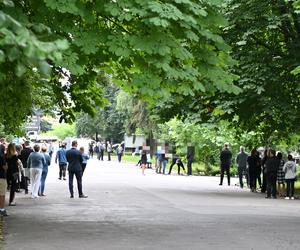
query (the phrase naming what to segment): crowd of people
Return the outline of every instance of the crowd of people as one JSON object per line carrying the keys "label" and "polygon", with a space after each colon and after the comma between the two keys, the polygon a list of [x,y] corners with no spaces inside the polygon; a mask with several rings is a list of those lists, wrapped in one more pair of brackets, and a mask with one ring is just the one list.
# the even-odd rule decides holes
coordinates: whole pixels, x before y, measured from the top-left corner
{"label": "crowd of people", "polygon": [[[35,144],[32,148],[29,141],[25,141],[22,145],[16,145],[14,142],[6,143],[4,139],[0,139],[0,216],[7,216],[7,212],[5,208],[5,195],[7,190],[9,190],[9,206],[16,206],[16,192],[20,192],[21,188],[25,190],[25,195],[29,193],[29,184],[31,187],[31,198],[34,199],[45,196],[45,185],[48,172],[48,168],[51,164],[52,153],[54,152],[53,145],[44,143],[40,144]],[[87,162],[89,155],[84,152],[84,147],[80,147],[80,150],[77,149],[77,141],[73,141],[70,149],[66,151],[66,144],[62,142],[55,158],[55,163],[58,163],[59,167],[59,180],[66,180],[66,171],[68,166],[69,186],[70,198],[74,198],[73,181],[74,175],[76,176],[79,198],[87,198],[87,196],[83,194],[82,187],[82,178]]]}
{"label": "crowd of people", "polygon": [[[239,182],[240,187],[244,188],[243,177],[245,177],[247,185],[250,189],[251,192],[258,192],[257,182],[259,185],[261,193],[266,193],[265,198],[277,198],[277,195],[286,199],[294,199],[294,184],[297,177],[296,168],[296,164],[293,156],[289,154],[286,163],[283,159],[283,156],[281,152],[277,152],[273,149],[266,149],[261,156],[259,151],[255,148],[252,149],[249,156],[245,151],[245,149],[242,145],[239,152],[236,157],[236,162],[238,170]],[[226,171],[228,181],[228,185],[230,185],[230,167],[232,163],[232,154],[229,148],[229,144],[225,142],[224,148],[221,152],[220,156],[221,166],[220,185],[223,185],[223,179]]]}

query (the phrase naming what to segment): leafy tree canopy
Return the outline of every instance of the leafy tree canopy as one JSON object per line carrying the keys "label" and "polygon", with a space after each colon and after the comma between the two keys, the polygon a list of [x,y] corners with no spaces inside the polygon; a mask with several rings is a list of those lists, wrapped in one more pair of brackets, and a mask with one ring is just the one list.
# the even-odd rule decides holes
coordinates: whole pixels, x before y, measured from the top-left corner
{"label": "leafy tree canopy", "polygon": [[221,1],[217,0],[198,1],[194,0],[168,0],[164,2],[135,0],[102,1],[80,0],[46,0],[40,1],[24,0],[20,1],[10,0],[0,0],[0,68],[1,90],[6,99],[0,108],[2,121],[8,129],[15,130],[24,119],[39,98],[35,98],[33,89],[47,89],[51,95],[51,101],[61,110],[61,120],[71,121],[75,119],[74,112],[83,111],[91,114],[95,113],[95,107],[105,105],[102,88],[106,85],[102,80],[103,73],[111,75],[116,83],[127,91],[134,93],[140,98],[150,101],[168,97],[172,94],[177,96],[176,102],[180,102],[183,98],[205,93],[212,93],[216,91],[236,93],[240,90],[232,84],[233,75],[227,73],[227,67],[235,62],[229,56],[229,48],[220,35],[220,28],[228,23],[218,11]]}

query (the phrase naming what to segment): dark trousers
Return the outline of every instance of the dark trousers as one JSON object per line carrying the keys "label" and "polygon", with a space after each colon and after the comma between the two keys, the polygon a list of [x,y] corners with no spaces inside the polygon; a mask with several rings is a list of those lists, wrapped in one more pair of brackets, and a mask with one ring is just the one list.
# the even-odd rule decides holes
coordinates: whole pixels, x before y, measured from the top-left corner
{"label": "dark trousers", "polygon": [[60,180],[63,176],[64,179],[66,175],[66,170],[67,164],[59,164],[59,176]]}
{"label": "dark trousers", "polygon": [[286,197],[289,197],[290,198],[294,196],[294,185],[295,179],[286,179],[287,187],[286,193]]}
{"label": "dark trousers", "polygon": [[188,160],[187,165],[187,175],[192,175],[192,161]]}
{"label": "dark trousers", "polygon": [[256,174],[256,176],[259,186],[262,187],[261,171],[261,170],[260,168]]}
{"label": "dark trousers", "polygon": [[[179,176],[180,174],[180,168],[182,167],[184,171],[185,171],[185,170],[184,166],[182,162],[178,163],[177,162],[178,174]],[[169,173],[170,175],[173,167],[176,163],[176,158],[175,161],[173,160],[171,165],[170,166],[168,175]]]}
{"label": "dark trousers", "polygon": [[111,161],[111,152],[108,152],[108,161]]}
{"label": "dark trousers", "polygon": [[74,195],[73,186],[73,181],[74,175],[76,176],[78,191],[79,196],[82,195],[83,195],[82,188],[82,171],[78,171],[72,172],[74,171],[69,171],[69,190],[71,195]]}
{"label": "dark trousers", "polygon": [[100,158],[102,162],[103,160],[104,154],[104,150],[101,150],[100,153]]}
{"label": "dark trousers", "polygon": [[97,152],[97,158],[99,161],[101,157],[100,152]]}
{"label": "dark trousers", "polygon": [[10,190],[9,203],[13,202],[15,197],[15,193],[17,188],[17,180],[11,179],[10,182]]}
{"label": "dark trousers", "polygon": [[87,163],[82,163],[81,167],[82,165],[82,176],[84,172],[86,167]]}
{"label": "dark trousers", "polygon": [[240,185],[240,186],[242,189],[244,185],[243,182],[243,176],[245,176],[247,184],[248,186],[249,184],[249,178],[247,169],[242,167],[238,167],[238,173]]}
{"label": "dark trousers", "polygon": [[221,165],[221,171],[220,182],[221,186],[223,184],[223,180],[225,171],[226,171],[226,173],[228,181],[228,185],[230,185],[230,166],[226,165]]}
{"label": "dark trousers", "polygon": [[266,192],[267,186],[267,180],[265,171],[263,168],[263,176],[262,183],[261,192],[264,193]]}
{"label": "dark trousers", "polygon": [[121,162],[122,156],[122,154],[118,154],[118,162]]}
{"label": "dark trousers", "polygon": [[250,183],[249,182],[250,186],[250,189],[256,189],[257,183],[257,174],[253,171],[249,171],[249,175]]}
{"label": "dark trousers", "polygon": [[41,178],[41,182],[39,192],[40,195],[44,194],[45,185],[45,181],[48,173],[48,169],[43,169]]}
{"label": "dark trousers", "polygon": [[273,197],[276,198],[276,191],[277,193],[276,186],[277,176],[277,172],[270,172],[272,173],[267,173],[267,197],[271,197],[271,193]]}

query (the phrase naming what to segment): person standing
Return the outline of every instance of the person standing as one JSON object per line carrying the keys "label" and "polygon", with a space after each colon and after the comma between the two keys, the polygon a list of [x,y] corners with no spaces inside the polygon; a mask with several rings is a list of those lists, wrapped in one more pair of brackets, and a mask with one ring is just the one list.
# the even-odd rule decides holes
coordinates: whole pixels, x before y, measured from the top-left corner
{"label": "person standing", "polygon": [[16,205],[15,198],[15,194],[17,187],[17,182],[19,178],[19,160],[17,155],[16,148],[14,143],[9,143],[7,150],[7,152],[5,156],[5,160],[7,164],[8,169],[7,170],[7,179],[8,183],[10,186],[10,191],[9,204],[10,206],[14,206]]}
{"label": "person standing", "polygon": [[296,164],[293,159],[292,155],[288,155],[288,161],[284,164],[283,171],[285,174],[285,179],[287,184],[286,195],[285,199],[294,199],[294,183],[296,179]]}
{"label": "person standing", "polygon": [[122,148],[121,144],[119,144],[116,150],[118,159],[119,164],[120,163],[123,155],[123,146]]}
{"label": "person standing", "polygon": [[44,163],[42,171],[41,182],[39,192],[39,196],[47,196],[44,194],[45,186],[45,182],[48,172],[48,166],[50,166],[51,162],[51,158],[49,154],[47,154],[47,148],[43,146],[42,149],[42,154],[43,154],[45,159],[45,163]]}
{"label": "person standing", "polygon": [[192,175],[192,163],[194,159],[195,151],[194,145],[193,147],[190,143],[187,149],[187,175]]}
{"label": "person standing", "polygon": [[[51,160],[52,158],[52,157],[54,150],[53,143],[50,141],[48,148],[48,153],[50,157]],[[47,149],[46,150],[47,152]]]}
{"label": "person standing", "polygon": [[276,195],[277,191],[276,188],[277,172],[280,164],[280,160],[276,157],[276,153],[275,150],[271,149],[268,152],[268,158],[266,162],[266,170],[267,188],[267,194],[266,198],[271,198],[271,193],[272,195],[272,196],[275,200],[277,198]]}
{"label": "person standing", "polygon": [[84,150],[85,152],[84,147],[80,147],[80,151],[82,155],[82,165],[81,163],[82,169],[82,176],[84,172],[87,164],[87,162],[89,159],[90,158],[89,155],[84,152]]}
{"label": "person standing", "polygon": [[261,162],[262,175],[263,177],[261,189],[261,193],[265,193],[267,189],[267,185],[266,170],[266,162],[268,158],[268,151],[266,148],[264,151],[264,155]]}
{"label": "person standing", "polygon": [[29,141],[25,141],[24,146],[19,157],[22,163],[24,170],[24,184],[25,194],[28,194],[28,184],[30,177],[30,170],[27,165],[27,161],[29,156],[33,151],[34,150],[30,147],[30,143]]}
{"label": "person standing", "polygon": [[3,216],[8,216],[5,207],[5,196],[7,188],[7,182],[6,178],[7,170],[7,165],[5,161],[4,155],[0,154],[0,215]]}
{"label": "person standing", "polygon": [[74,198],[73,184],[73,180],[74,176],[75,175],[77,182],[77,186],[78,190],[79,198],[86,198],[89,196],[84,195],[82,191],[82,163],[83,161],[81,152],[77,149],[78,144],[76,140],[72,142],[72,147],[66,152],[66,156],[68,164],[69,178],[69,184],[70,198]]}
{"label": "person standing", "polygon": [[283,157],[281,152],[278,152],[277,154],[277,158],[278,158],[280,162],[279,167],[277,173],[278,192],[279,197],[284,197],[285,195],[284,191],[285,187],[285,174],[283,170],[283,168],[285,163],[283,159],[282,159]]}
{"label": "person standing", "polygon": [[249,179],[247,169],[247,161],[248,155],[245,151],[245,148],[242,146],[240,146],[240,152],[237,154],[236,161],[237,166],[238,170],[238,174],[239,178],[240,188],[243,188],[244,184],[243,183],[243,176],[245,176],[247,184],[248,187],[249,183]]}
{"label": "person standing", "polygon": [[112,161],[111,160],[112,146],[110,142],[108,140],[107,142],[107,149],[108,157],[108,161]]}
{"label": "person standing", "polygon": [[223,150],[222,150],[220,155],[221,169],[220,184],[218,185],[223,185],[224,172],[226,171],[226,173],[228,181],[228,186],[230,186],[230,170],[232,155],[231,151],[229,149],[229,143],[225,143],[224,146]]}
{"label": "person standing", "polygon": [[91,141],[89,144],[89,154],[90,158],[93,158],[93,154],[94,150],[93,144]]}
{"label": "person standing", "polygon": [[40,146],[36,144],[35,146],[34,144],[34,152],[32,152],[29,156],[27,161],[27,165],[30,169],[31,180],[32,190],[32,198],[38,198],[38,194],[41,182],[41,179],[43,168],[46,163],[44,155],[41,153],[39,153],[40,149]]}
{"label": "person standing", "polygon": [[104,142],[100,142],[100,160],[103,161],[104,155],[105,147],[103,143]]}
{"label": "person standing", "polygon": [[257,153],[256,147],[251,150],[251,154],[247,159],[248,164],[250,188],[251,192],[256,192],[257,182],[257,178],[260,166],[260,159]]}
{"label": "person standing", "polygon": [[55,161],[56,165],[58,161],[59,167],[59,178],[57,179],[61,180],[63,176],[63,180],[66,180],[66,170],[67,166],[66,149],[66,145],[67,144],[63,143],[61,144],[61,148],[57,151]]}

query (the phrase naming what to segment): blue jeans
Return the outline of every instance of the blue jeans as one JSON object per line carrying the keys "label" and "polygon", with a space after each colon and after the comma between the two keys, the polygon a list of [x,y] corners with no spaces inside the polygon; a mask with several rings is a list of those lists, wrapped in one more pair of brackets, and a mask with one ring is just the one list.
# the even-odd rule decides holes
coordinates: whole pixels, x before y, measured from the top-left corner
{"label": "blue jeans", "polygon": [[41,183],[39,191],[39,194],[44,194],[45,185],[45,181],[48,173],[48,167],[47,169],[43,169],[41,179]]}

